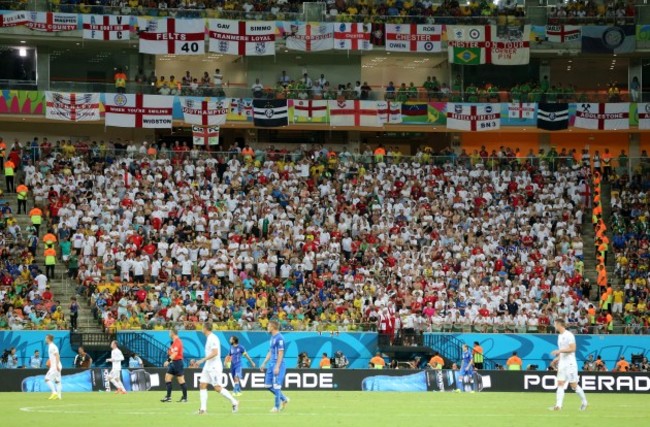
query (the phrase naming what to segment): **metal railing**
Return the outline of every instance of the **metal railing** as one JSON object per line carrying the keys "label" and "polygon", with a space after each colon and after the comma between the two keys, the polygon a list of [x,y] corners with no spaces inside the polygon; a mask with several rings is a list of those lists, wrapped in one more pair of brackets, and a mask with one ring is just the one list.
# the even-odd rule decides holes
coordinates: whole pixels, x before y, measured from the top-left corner
{"label": "metal railing", "polygon": [[[375,85],[365,88],[353,86],[355,82],[346,82],[339,84],[330,84],[324,89],[304,87],[300,84],[270,86],[269,82],[262,88],[255,90],[245,84],[228,84],[218,87],[211,84],[193,86],[180,84],[170,84],[127,82],[125,93],[159,94],[173,96],[185,96],[248,99],[267,99],[318,100],[326,99],[367,100],[385,100],[399,102],[568,102],[596,102],[600,103],[633,102],[650,102],[650,92],[638,92],[630,93],[625,86],[616,86],[615,90],[604,88],[600,90],[550,89],[546,91],[530,86],[524,90],[501,90],[494,88],[481,88],[473,86],[465,86],[461,89],[455,84],[452,89],[440,82],[440,86],[428,88],[407,83],[402,87],[400,82],[391,88],[386,85]],[[117,91],[114,83],[108,81],[84,82],[53,79],[42,89],[65,92],[113,93]],[[0,89],[21,90],[35,90],[35,81],[10,80],[0,80]]]}

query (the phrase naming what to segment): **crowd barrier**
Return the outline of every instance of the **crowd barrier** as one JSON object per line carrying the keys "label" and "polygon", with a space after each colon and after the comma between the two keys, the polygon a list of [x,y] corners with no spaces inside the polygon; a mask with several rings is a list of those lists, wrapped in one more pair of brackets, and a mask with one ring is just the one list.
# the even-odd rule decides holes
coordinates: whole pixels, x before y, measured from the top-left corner
{"label": "crowd barrier", "polygon": [[[539,392],[556,390],[555,372],[518,371],[485,371],[463,378],[458,371],[446,370],[341,370],[289,369],[285,377],[284,389],[290,391],[323,391],[416,392]],[[587,393],[650,393],[650,375],[646,373],[630,373],[591,372],[581,375],[580,384]],[[78,392],[111,391],[108,379],[109,369],[96,368],[87,370],[64,370],[62,380],[63,392]],[[0,384],[0,392],[49,392],[44,380],[45,370],[24,370],[3,371],[3,380]],[[164,368],[123,370],[122,378],[127,392],[164,391]],[[264,373],[259,370],[244,369],[240,383],[243,390],[264,390]],[[186,369],[185,378],[193,391],[199,388],[200,369]],[[233,387],[232,377],[225,372],[221,381],[229,388]]]}

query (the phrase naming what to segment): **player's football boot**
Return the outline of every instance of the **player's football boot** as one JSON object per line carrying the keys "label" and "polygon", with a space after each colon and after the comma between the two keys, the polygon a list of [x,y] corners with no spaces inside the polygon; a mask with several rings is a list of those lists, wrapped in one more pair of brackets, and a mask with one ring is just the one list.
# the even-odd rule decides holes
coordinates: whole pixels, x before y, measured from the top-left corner
{"label": "player's football boot", "polygon": [[233,404],[232,407],[232,413],[237,413],[239,410],[239,403],[237,400],[237,403]]}
{"label": "player's football boot", "polygon": [[172,401],[171,397],[164,397],[164,398],[160,400],[163,403],[167,403],[172,402]]}

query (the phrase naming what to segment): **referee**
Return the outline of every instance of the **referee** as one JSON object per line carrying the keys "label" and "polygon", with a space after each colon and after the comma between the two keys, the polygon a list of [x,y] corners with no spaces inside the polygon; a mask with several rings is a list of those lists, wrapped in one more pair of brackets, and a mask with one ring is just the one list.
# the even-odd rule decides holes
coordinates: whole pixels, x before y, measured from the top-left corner
{"label": "referee", "polygon": [[166,389],[166,397],[160,400],[164,403],[171,402],[172,380],[175,376],[177,381],[181,387],[183,395],[181,399],[177,402],[182,403],[187,403],[187,387],[184,376],[183,350],[183,346],[182,342],[178,336],[176,329],[171,329],[169,335],[172,340],[172,344],[168,350],[168,357],[164,365],[167,369],[165,377]]}

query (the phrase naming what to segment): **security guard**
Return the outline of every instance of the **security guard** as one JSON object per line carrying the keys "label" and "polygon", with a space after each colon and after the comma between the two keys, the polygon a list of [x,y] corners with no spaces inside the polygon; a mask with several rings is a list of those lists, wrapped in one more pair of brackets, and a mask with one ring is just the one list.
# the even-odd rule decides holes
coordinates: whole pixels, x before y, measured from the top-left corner
{"label": "security guard", "polygon": [[4,170],[6,185],[6,191],[9,193],[14,192],[14,182],[15,168],[15,164],[11,160],[7,160],[4,164]]}
{"label": "security guard", "polygon": [[44,252],[45,263],[46,271],[46,276],[49,280],[53,279],[55,273],[56,259],[56,250],[52,248],[47,248]]}
{"label": "security guard", "polygon": [[484,356],[484,352],[478,341],[474,342],[473,352],[473,356],[474,364],[475,368],[479,370],[483,369]]}
{"label": "security guard", "polygon": [[42,222],[43,213],[41,209],[37,207],[34,207],[34,208],[30,210],[29,214],[32,224],[35,229],[35,235],[39,237],[39,232],[40,226]]}
{"label": "security guard", "polygon": [[21,207],[22,209],[22,213],[27,214],[26,210],[27,198],[29,190],[27,186],[23,184],[20,184],[16,189],[17,194],[18,210],[18,214],[21,214]]}

